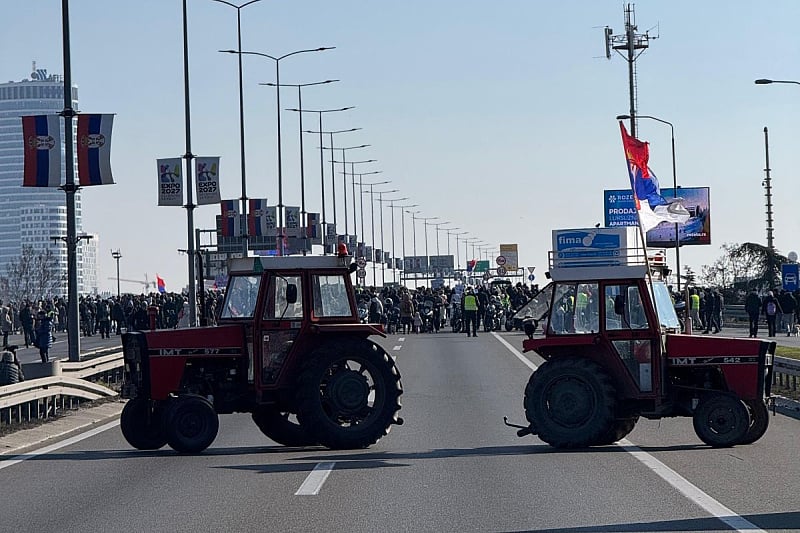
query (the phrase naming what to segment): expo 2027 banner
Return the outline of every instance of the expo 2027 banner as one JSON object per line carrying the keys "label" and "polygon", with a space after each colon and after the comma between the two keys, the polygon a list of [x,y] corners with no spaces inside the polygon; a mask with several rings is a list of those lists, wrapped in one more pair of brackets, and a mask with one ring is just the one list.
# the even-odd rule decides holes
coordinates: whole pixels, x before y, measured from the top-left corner
{"label": "expo 2027 banner", "polygon": [[[683,204],[690,214],[689,220],[683,224],[678,224],[681,246],[688,245],[704,245],[711,244],[710,201],[708,187],[683,187],[678,189],[678,196],[683,199]],[[621,190],[604,190],[604,215],[606,227],[631,226],[637,226],[637,216],[632,192],[629,188]],[[675,224],[663,222],[646,233],[647,246],[665,248],[675,247]],[[673,188],[662,188],[661,193],[664,198],[669,199],[673,197]]]}

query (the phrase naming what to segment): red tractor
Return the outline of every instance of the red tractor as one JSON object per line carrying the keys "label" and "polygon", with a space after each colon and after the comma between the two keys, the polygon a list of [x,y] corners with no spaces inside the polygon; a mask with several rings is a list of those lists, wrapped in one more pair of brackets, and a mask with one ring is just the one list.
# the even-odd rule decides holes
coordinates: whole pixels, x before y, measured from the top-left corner
{"label": "red tractor", "polygon": [[167,444],[180,453],[200,453],[214,441],[219,427],[218,414],[249,412],[259,429],[272,440],[287,446],[321,445],[336,449],[369,447],[389,432],[391,424],[403,424],[398,414],[402,389],[400,374],[389,354],[369,337],[385,336],[381,326],[359,322],[350,274],[353,270],[348,256],[234,258],[230,263],[227,287],[217,326],[127,333],[123,335],[124,369],[123,397],[129,399],[121,415],[121,431],[128,442],[137,449],[152,450]]}
{"label": "red tractor", "polygon": [[[524,407],[529,426],[518,426],[518,435],[534,434],[554,447],[571,448],[610,444],[623,438],[632,431],[640,416],[650,419],[683,416],[692,417],[695,432],[702,441],[715,448],[754,443],[766,432],[769,420],[767,404],[770,398],[773,359],[776,344],[755,339],[739,339],[681,334],[682,329],[667,287],[656,274],[647,275],[648,268],[644,262],[570,268],[554,268],[551,255],[550,284],[537,294],[516,316],[526,319],[529,338],[523,342],[524,351],[533,351],[546,360],[531,376],[525,390]],[[542,334],[533,334],[540,322],[543,327]]]}

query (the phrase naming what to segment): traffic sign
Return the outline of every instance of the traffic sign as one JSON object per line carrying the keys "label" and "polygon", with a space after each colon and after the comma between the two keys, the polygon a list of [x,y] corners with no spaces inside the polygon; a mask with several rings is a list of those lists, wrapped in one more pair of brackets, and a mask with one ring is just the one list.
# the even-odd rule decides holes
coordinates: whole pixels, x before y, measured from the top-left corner
{"label": "traffic sign", "polygon": [[358,268],[356,272],[356,276],[359,278],[364,278],[366,277],[366,273],[365,269],[362,268]]}
{"label": "traffic sign", "polygon": [[500,265],[497,269],[497,275],[500,276],[506,276],[507,272],[507,270],[505,267],[501,266]]}
{"label": "traffic sign", "polygon": [[505,256],[501,255],[497,257],[496,260],[497,265],[502,266],[503,266],[506,264],[506,260]]}
{"label": "traffic sign", "polygon": [[528,267],[527,267],[530,274],[534,274],[533,273],[536,267],[534,266],[530,266]]}
{"label": "traffic sign", "polygon": [[782,288],[787,291],[794,291],[798,289],[798,283],[800,275],[800,265],[797,263],[787,263],[782,265]]}
{"label": "traffic sign", "polygon": [[365,258],[363,257],[359,257],[357,260],[357,266],[362,268],[362,269],[366,266],[367,262]]}
{"label": "traffic sign", "polygon": [[534,281],[535,280],[535,276],[532,274],[531,273],[528,277],[529,282],[530,281]]}

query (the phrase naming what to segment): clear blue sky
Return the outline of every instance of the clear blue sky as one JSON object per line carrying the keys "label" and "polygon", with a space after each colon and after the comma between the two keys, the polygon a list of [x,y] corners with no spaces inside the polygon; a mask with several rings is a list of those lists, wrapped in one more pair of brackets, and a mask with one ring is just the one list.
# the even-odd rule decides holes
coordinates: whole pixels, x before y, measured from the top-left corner
{"label": "clear blue sky", "polygon": [[[350,156],[379,161],[362,170],[376,170],[427,216],[436,216],[488,243],[519,243],[520,263],[545,269],[552,228],[589,227],[603,220],[602,190],[628,186],[616,115],[629,112],[627,65],[622,57],[604,58],[602,26],[623,32],[623,2],[594,0],[553,2],[456,0],[388,2],[345,0],[335,2],[264,0],[243,10],[243,49],[279,55],[299,49],[336,46],[335,50],[292,57],[281,63],[281,83],[302,83],[337,78],[342,82],[303,90],[304,108],[358,107],[326,120],[325,129],[364,128],[338,137],[340,145],[373,145]],[[763,126],[769,126],[775,214],[775,246],[783,253],[800,248],[795,188],[798,157],[800,87],[792,85],[755,86],[754,78],[800,79],[796,66],[800,4],[793,0],[709,2],[644,0],[635,3],[638,30],[657,37],[638,61],[638,113],[656,116],[675,124],[678,185],[711,187],[712,246],[682,247],[682,263],[698,271],[719,256],[722,243],[751,241],[765,244],[764,159]],[[84,230],[100,233],[100,289],[115,289],[112,249],[122,249],[121,277],[135,279],[160,275],[172,291],[187,283],[187,260],[176,251],[187,246],[185,209],[157,206],[155,159],[184,154],[181,0],[139,0],[135,2],[71,2],[72,72],[83,112],[115,113],[112,161],[116,185],[83,189]],[[240,197],[237,58],[216,51],[236,47],[236,10],[208,0],[189,0],[192,131],[192,151],[197,155],[221,155],[222,198]],[[0,80],[27,78],[33,60],[52,73],[62,73],[60,1],[3,1],[3,31],[0,35]],[[275,89],[257,85],[275,80],[272,61],[245,56],[244,73],[247,138],[247,194],[277,203]],[[285,112],[283,123],[284,205],[300,205],[297,114]],[[667,187],[671,171],[669,127],[642,119],[638,137],[651,142],[651,166]],[[306,137],[307,210],[319,211],[319,156],[316,139]],[[195,212],[196,227],[211,228],[219,206],[200,206]],[[282,107],[296,107],[296,90],[284,89]],[[423,233],[417,224],[418,255],[423,255]],[[411,255],[411,227],[407,218],[407,255]],[[429,249],[435,251],[434,229],[429,228]],[[389,249],[388,213],[383,223]]]}

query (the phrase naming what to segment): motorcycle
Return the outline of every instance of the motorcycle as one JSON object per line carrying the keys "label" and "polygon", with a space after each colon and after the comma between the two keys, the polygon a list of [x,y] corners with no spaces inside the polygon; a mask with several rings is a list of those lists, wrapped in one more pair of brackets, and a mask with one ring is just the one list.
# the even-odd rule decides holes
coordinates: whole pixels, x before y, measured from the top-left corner
{"label": "motorcycle", "polygon": [[462,331],[463,325],[463,319],[461,310],[460,306],[455,306],[452,311],[450,323],[453,333],[458,333]]}
{"label": "motorcycle", "polygon": [[424,301],[422,305],[420,313],[422,320],[422,331],[431,333],[434,329],[433,320],[434,316],[432,302],[428,301]]}
{"label": "motorcycle", "polygon": [[490,303],[487,307],[484,317],[484,331],[489,332],[499,330],[501,327],[501,317],[503,312],[501,306],[495,303]]}

